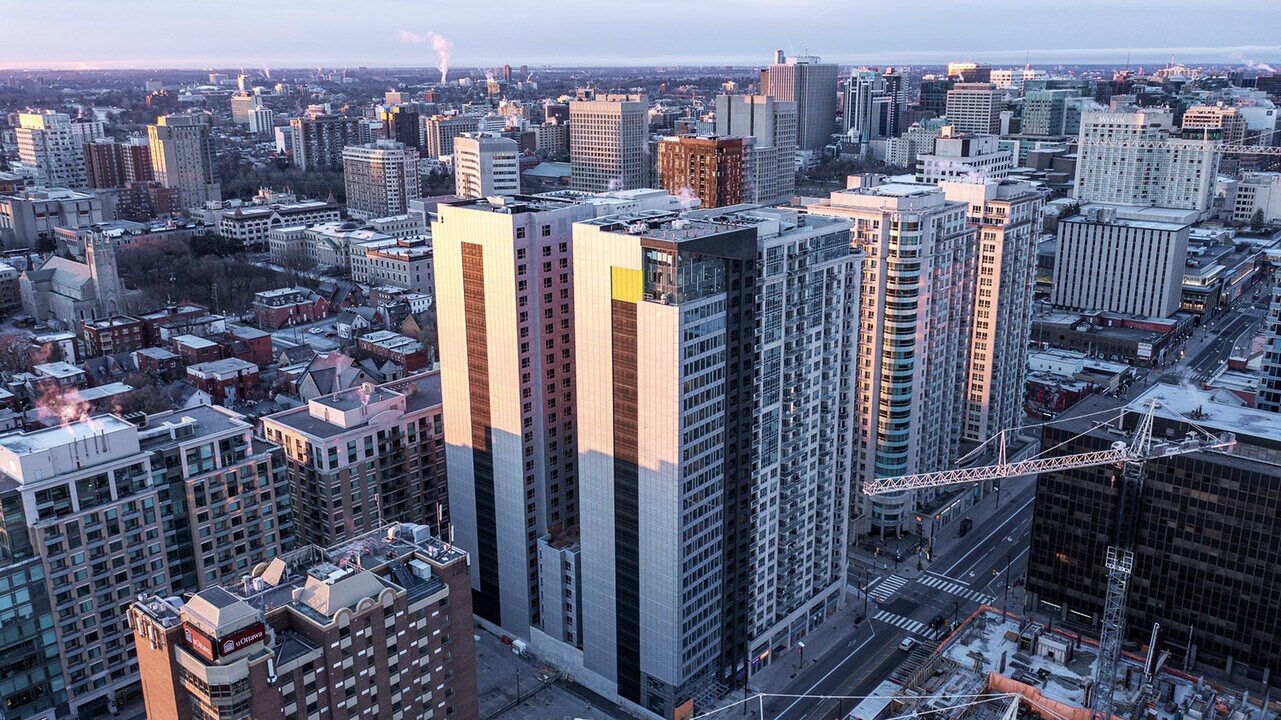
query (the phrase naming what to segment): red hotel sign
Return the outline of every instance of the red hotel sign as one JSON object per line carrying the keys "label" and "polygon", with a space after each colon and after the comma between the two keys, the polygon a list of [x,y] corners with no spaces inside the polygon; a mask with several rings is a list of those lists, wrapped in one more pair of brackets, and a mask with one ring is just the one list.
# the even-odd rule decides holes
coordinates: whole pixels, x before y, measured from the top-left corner
{"label": "red hotel sign", "polygon": [[184,639],[190,649],[210,662],[215,661],[218,657],[230,655],[254,643],[262,640],[265,636],[265,627],[263,623],[258,622],[223,638],[215,640],[189,624],[184,624]]}

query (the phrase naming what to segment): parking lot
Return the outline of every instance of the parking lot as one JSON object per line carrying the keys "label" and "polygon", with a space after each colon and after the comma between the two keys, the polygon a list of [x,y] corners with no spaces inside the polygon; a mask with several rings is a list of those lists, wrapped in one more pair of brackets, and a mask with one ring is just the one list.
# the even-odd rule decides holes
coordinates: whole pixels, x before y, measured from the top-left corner
{"label": "parking lot", "polygon": [[338,337],[335,327],[336,318],[332,316],[312,323],[302,324],[292,327],[282,328],[271,333],[274,348],[291,347],[306,344],[318,353],[330,352],[339,349],[342,344],[342,339]]}

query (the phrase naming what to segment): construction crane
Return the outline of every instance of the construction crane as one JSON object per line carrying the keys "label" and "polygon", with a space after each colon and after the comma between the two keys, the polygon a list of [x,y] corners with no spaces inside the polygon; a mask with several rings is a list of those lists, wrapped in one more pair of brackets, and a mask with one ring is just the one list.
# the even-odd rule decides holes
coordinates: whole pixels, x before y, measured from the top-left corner
{"label": "construction crane", "polygon": [[1149,150],[1162,149],[1176,149],[1209,153],[1281,156],[1281,146],[1225,144],[1214,141],[1201,141],[1175,138],[1163,139],[1120,139],[1080,138],[1076,141],[1079,147],[1104,147],[1133,148]]}
{"label": "construction crane", "polygon": [[[1053,456],[1047,454],[1101,426],[1123,420],[1127,410],[1105,411],[1113,417],[1029,459],[1009,463],[1006,457],[1006,430],[963,458],[961,462],[974,458],[990,445],[995,445],[997,460],[995,464],[875,479],[864,484],[864,494],[877,495],[945,486],[971,484],[984,481],[1096,466],[1115,465],[1121,469],[1115,541],[1107,550],[1105,561],[1108,577],[1100,637],[1099,655],[1095,670],[1092,710],[1095,720],[1110,720],[1113,708],[1117,667],[1123,642],[1129,589],[1134,563],[1133,549],[1137,527],[1137,511],[1146,474],[1145,464],[1152,459],[1205,451],[1227,451],[1236,443],[1232,433],[1216,434],[1198,425],[1152,397],[1147,401],[1145,410],[1128,442],[1116,441],[1108,450]],[[1155,412],[1159,405],[1192,428],[1182,440],[1170,440],[1153,437],[1152,430]]]}

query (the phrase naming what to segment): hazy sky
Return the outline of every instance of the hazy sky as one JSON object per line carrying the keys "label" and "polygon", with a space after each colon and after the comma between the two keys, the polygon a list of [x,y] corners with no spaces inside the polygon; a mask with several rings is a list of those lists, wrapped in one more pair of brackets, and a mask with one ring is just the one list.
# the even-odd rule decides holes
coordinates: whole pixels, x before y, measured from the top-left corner
{"label": "hazy sky", "polygon": [[0,30],[0,68],[151,67],[204,67],[436,65],[432,33],[451,41],[453,66],[613,64],[757,64],[767,61],[776,47],[798,55],[806,51],[842,63],[911,64],[966,59],[1005,64],[1031,62],[1123,62],[1130,47],[1134,63],[1195,62],[1259,62],[1281,67],[1281,0],[705,0],[217,0],[52,0],[5,3]]}

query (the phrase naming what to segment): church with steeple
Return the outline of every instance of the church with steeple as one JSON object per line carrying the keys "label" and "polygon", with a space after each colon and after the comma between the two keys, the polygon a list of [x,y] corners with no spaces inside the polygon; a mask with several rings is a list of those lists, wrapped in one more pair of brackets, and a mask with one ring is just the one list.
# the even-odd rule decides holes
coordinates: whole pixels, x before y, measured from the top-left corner
{"label": "church with steeple", "polygon": [[128,312],[140,293],[126,289],[120,277],[117,265],[115,240],[96,227],[85,239],[85,263],[53,255],[43,262],[38,269],[25,271],[20,278],[20,289],[25,312],[37,321],[77,332],[82,321],[104,318]]}

